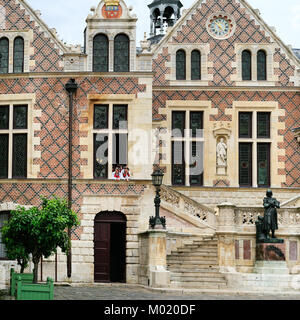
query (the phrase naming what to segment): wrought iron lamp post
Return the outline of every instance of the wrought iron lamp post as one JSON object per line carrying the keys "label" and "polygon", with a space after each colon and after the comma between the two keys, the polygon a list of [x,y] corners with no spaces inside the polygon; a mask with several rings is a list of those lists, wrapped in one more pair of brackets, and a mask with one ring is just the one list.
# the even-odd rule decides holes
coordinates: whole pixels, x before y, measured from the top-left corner
{"label": "wrought iron lamp post", "polygon": [[150,217],[149,222],[151,228],[154,229],[165,229],[166,227],[166,218],[164,217],[160,217],[159,213],[161,200],[160,198],[160,194],[162,182],[164,174],[159,168],[158,170],[154,171],[152,175],[152,182],[156,189],[156,195],[154,200],[155,208],[155,217]]}
{"label": "wrought iron lamp post", "polygon": [[[71,210],[72,204],[72,169],[73,159],[72,155],[73,129],[73,98],[78,88],[78,84],[75,81],[75,79],[71,79],[66,83],[65,88],[68,93],[69,97],[69,158],[68,191],[68,201],[69,207]],[[68,278],[71,278],[72,272],[72,256],[71,247],[70,250],[67,256],[67,274]],[[72,229],[68,228],[68,234],[70,241],[71,239],[71,230]]]}

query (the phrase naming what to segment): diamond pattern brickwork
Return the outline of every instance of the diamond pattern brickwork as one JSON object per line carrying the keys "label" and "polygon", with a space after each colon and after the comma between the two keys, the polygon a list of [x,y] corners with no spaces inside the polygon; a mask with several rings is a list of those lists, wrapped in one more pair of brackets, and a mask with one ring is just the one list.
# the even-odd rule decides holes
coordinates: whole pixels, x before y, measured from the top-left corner
{"label": "diamond pattern brickwork", "polygon": [[30,60],[35,61],[35,65],[31,67],[30,71],[35,72],[53,72],[62,71],[63,69],[60,65],[62,62],[62,57],[60,54],[59,49],[55,46],[54,42],[45,36],[45,32],[43,32],[41,27],[37,25],[37,23],[31,19],[30,15],[22,9],[18,1],[14,0],[0,0],[0,6],[4,7],[5,17],[0,18],[5,21],[0,24],[5,25],[5,30],[25,30],[32,29],[34,35],[33,42],[29,45],[34,48],[34,52],[32,56],[30,56]]}
{"label": "diamond pattern brickwork", "polygon": [[153,118],[156,120],[165,120],[165,116],[159,114],[158,111],[161,108],[166,108],[166,100],[192,100],[196,101],[203,100],[212,102],[212,108],[217,108],[219,114],[210,116],[210,121],[232,121],[231,116],[224,113],[226,109],[231,109],[233,105],[233,101],[278,101],[279,108],[286,110],[284,117],[280,117],[280,121],[285,123],[285,130],[279,130],[279,135],[284,137],[284,142],[278,144],[278,148],[286,150],[286,156],[278,161],[284,161],[286,165],[284,170],[279,169],[279,175],[286,175],[286,182],[281,187],[300,187],[300,173],[299,169],[300,157],[300,152],[299,147],[292,131],[292,128],[299,127],[300,111],[300,96],[299,92],[293,91],[239,91],[197,90],[167,90],[165,91],[155,91],[153,95]]}
{"label": "diamond pattern brickwork", "polygon": [[[41,195],[48,198],[55,195],[62,198],[67,198],[67,192],[68,188],[66,183],[47,182],[43,183],[39,182],[33,183],[32,182],[6,183],[0,184],[0,195],[1,203],[12,202],[20,205],[41,206]],[[116,183],[117,184],[97,184],[90,183],[88,184],[73,184],[73,201],[72,208],[77,214],[80,221],[81,219],[81,207],[83,195],[140,195],[143,193],[146,186],[129,183],[125,185]],[[79,239],[83,228],[79,227],[74,229],[72,233],[72,239]]]}
{"label": "diamond pattern brickwork", "polygon": [[[37,151],[41,151],[41,158],[33,160],[35,164],[40,164],[40,169],[39,178],[49,178],[54,179],[67,177],[68,171],[68,98],[64,87],[69,78],[36,78],[4,79],[0,81],[0,94],[36,93],[36,100],[35,109],[41,109],[41,117],[33,120],[41,124],[41,130],[34,132],[35,137],[40,137],[40,146],[36,147]],[[79,87],[74,104],[74,116],[73,127],[74,131],[73,150],[73,176],[77,178],[82,177],[80,171],[80,166],[86,159],[80,159],[80,153],[84,147],[79,145],[80,136],[84,136],[86,132],[79,132],[79,124],[86,120],[81,116],[81,112],[85,110],[87,106],[87,98],[88,94],[135,94],[146,91],[146,85],[138,85],[138,78],[124,77],[111,77],[107,78],[93,77],[76,78]]]}
{"label": "diamond pattern brickwork", "polygon": [[[232,67],[232,63],[237,61],[234,47],[235,43],[243,44],[252,43],[271,43],[271,39],[262,28],[260,25],[256,24],[254,19],[238,1],[232,0],[208,0],[202,2],[187,21],[176,31],[168,41],[173,44],[178,44],[178,49],[180,49],[180,44],[194,43],[209,43],[210,47],[210,53],[207,60],[213,64],[213,68],[209,68],[208,73],[213,75],[213,79],[209,85],[224,86],[234,86],[235,82],[231,80],[231,76],[237,72],[236,68]],[[220,11],[229,13],[233,16],[236,22],[236,29],[234,34],[230,38],[223,40],[217,40],[211,37],[207,31],[206,26],[206,22],[210,15]],[[282,53],[279,47],[274,54],[274,62],[279,62],[279,68],[275,68],[275,73],[279,78],[276,85],[281,86],[293,86],[294,84],[289,77],[294,77],[295,67],[291,65],[289,59]],[[169,82],[164,75],[171,73],[167,66],[167,62],[170,61],[170,55],[168,51],[168,42],[158,52],[157,58],[153,61],[153,68],[155,75],[154,86],[167,86]]]}

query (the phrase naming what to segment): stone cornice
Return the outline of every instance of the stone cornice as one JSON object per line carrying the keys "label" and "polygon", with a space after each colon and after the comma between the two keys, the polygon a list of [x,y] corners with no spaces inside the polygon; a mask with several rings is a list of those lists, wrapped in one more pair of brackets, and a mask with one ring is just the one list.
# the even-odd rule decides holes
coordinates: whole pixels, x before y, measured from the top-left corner
{"label": "stone cornice", "polygon": [[102,77],[106,78],[117,77],[132,77],[136,78],[143,77],[153,77],[154,73],[145,71],[139,72],[140,71],[130,72],[117,73],[111,72],[91,72],[88,71],[84,72],[36,72],[32,73],[12,74],[14,73],[8,74],[1,74],[0,77],[1,80],[6,79],[32,78],[48,78],[55,77],[59,78],[70,77]]}
{"label": "stone cornice", "polygon": [[274,86],[270,87],[262,86],[253,86],[249,87],[245,86],[246,87],[238,86],[240,87],[232,86],[227,86],[229,87],[221,86],[200,86],[193,85],[195,86],[153,86],[153,91],[193,91],[197,90],[206,91],[256,91],[294,91],[298,92],[300,91],[300,87],[286,87]]}

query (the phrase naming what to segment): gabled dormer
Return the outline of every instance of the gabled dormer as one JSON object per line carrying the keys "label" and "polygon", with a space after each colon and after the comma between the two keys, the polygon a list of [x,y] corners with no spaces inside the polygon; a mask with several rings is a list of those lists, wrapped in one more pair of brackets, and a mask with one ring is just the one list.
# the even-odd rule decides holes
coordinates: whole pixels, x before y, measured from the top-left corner
{"label": "gabled dormer", "polygon": [[96,8],[92,6],[91,11],[86,20],[87,24],[85,32],[85,52],[87,55],[87,71],[102,72],[130,72],[136,70],[136,27],[137,17],[131,13],[132,8],[127,6],[123,0],[102,0]]}

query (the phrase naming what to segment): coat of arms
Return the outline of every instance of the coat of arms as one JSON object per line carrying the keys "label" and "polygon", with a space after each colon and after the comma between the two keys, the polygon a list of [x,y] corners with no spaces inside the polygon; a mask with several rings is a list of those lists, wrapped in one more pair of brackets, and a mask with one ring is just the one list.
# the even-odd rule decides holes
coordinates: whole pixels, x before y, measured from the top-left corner
{"label": "coat of arms", "polygon": [[111,19],[116,19],[121,17],[122,13],[122,8],[120,4],[120,0],[104,0],[105,4],[102,9],[102,13],[104,18]]}

